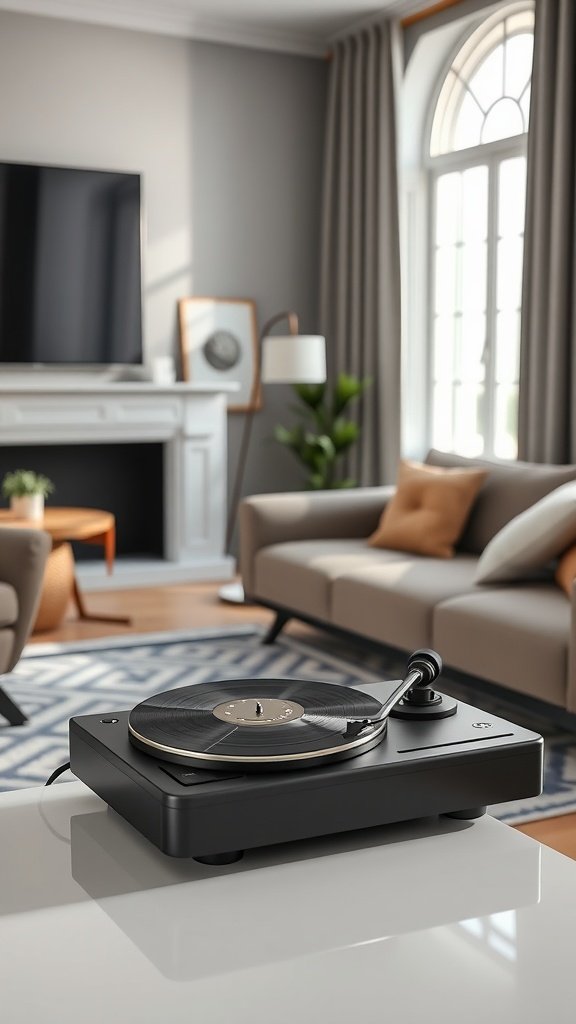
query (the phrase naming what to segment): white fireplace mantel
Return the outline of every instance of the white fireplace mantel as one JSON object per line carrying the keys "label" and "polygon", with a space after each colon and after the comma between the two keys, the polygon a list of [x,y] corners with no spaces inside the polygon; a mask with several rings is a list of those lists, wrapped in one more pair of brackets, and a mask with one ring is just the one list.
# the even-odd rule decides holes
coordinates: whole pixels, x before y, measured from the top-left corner
{"label": "white fireplace mantel", "polygon": [[[160,442],[165,444],[164,471],[164,562],[118,565],[108,583],[101,566],[90,563],[79,568],[82,584],[95,589],[109,585],[124,586],[179,580],[227,578],[233,572],[233,560],[224,553],[226,498],[226,392],[236,390],[236,385],[209,386],[184,383],[161,385],[141,382],[103,383],[75,381],[55,383],[44,382],[40,379],[0,389],[0,445],[38,445]],[[143,489],[142,508],[146,515],[146,493]]]}

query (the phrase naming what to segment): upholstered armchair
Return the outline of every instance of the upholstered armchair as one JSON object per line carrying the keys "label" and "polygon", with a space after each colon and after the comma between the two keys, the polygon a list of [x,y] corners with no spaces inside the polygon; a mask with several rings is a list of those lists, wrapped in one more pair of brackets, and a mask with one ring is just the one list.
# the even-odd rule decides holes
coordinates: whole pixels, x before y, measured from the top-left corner
{"label": "upholstered armchair", "polygon": [[[32,628],[40,597],[45,564],[51,548],[51,537],[38,528],[11,528],[0,528],[0,676],[12,671],[18,661]],[[22,725],[27,719],[21,710],[4,691],[0,684],[0,714],[12,725]]]}

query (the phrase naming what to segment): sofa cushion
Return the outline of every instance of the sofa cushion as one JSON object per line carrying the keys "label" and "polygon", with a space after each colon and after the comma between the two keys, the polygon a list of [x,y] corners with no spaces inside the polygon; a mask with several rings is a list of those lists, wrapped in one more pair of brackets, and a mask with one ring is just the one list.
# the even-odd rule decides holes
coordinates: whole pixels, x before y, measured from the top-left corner
{"label": "sofa cushion", "polygon": [[272,545],[260,550],[255,557],[254,585],[251,596],[298,611],[311,617],[331,620],[331,584],[336,577],[348,571],[386,559],[386,552],[380,552],[369,548],[365,539],[329,539],[319,540],[295,541]]}
{"label": "sofa cushion", "polygon": [[476,583],[486,583],[519,580],[536,570],[543,568],[565,551],[568,546],[576,540],[576,481],[572,481],[556,489],[506,524],[488,544],[479,559],[476,575]]}
{"label": "sofa cushion", "polygon": [[454,546],[461,534],[478,491],[487,474],[482,470],[433,467],[403,460],[399,464],[396,492],[384,509],[378,527],[367,541],[371,546],[398,550],[449,559],[454,553]]}
{"label": "sofa cushion", "polygon": [[472,589],[476,560],[473,556],[457,555],[449,561],[394,552],[377,551],[383,557],[369,565],[359,566],[338,574],[332,585],[332,623],[340,627],[354,631],[383,643],[406,649],[422,646],[431,646],[433,608],[437,602],[455,594],[468,592]]}
{"label": "sofa cushion", "polygon": [[480,554],[489,542],[502,528],[505,524],[553,490],[563,484],[576,479],[576,466],[566,465],[559,466],[517,462],[500,462],[483,459],[473,459],[432,449],[426,457],[426,463],[435,466],[479,468],[489,470],[489,475],[482,486],[472,509],[470,517],[458,545],[459,550]]}
{"label": "sofa cushion", "polygon": [[496,587],[452,598],[437,605],[433,613],[432,645],[441,655],[446,665],[552,703],[565,707],[566,699],[571,607],[561,590],[553,582],[516,586]]}
{"label": "sofa cushion", "polygon": [[13,625],[16,621],[18,616],[18,604],[16,592],[13,587],[5,583],[0,583],[0,628]]}

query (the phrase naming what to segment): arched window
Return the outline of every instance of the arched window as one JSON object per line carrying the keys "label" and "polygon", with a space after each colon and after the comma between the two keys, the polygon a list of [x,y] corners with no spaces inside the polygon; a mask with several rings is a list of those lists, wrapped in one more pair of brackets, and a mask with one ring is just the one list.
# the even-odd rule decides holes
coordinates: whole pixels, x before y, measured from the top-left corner
{"label": "arched window", "polygon": [[432,112],[427,159],[430,181],[431,213],[431,403],[429,433],[434,446],[472,456],[482,454],[507,459],[516,458],[521,287],[526,173],[526,152],[532,59],[534,15],[532,5],[516,2],[485,21],[460,47],[440,85]]}

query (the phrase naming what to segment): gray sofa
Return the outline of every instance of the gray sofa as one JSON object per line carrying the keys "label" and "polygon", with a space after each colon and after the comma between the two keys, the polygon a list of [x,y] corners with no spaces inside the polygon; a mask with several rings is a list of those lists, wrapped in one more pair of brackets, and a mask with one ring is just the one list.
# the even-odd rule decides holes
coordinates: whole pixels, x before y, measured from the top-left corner
{"label": "gray sofa", "polygon": [[[5,528],[0,528],[0,676],[11,672],[18,660],[32,628],[40,598],[45,565],[52,543],[49,534],[37,528]],[[28,719],[0,685],[0,716],[7,719],[11,725],[21,725]]]}
{"label": "gray sofa", "polygon": [[394,489],[390,487],[250,496],[240,508],[240,568],[247,597],[278,612],[267,640],[272,641],[290,618],[298,618],[407,651],[423,646],[437,649],[448,668],[545,702],[553,708],[576,713],[576,590],[570,600],[555,582],[551,571],[542,578],[511,584],[476,585],[473,579],[478,557],[488,542],[507,522],[561,484],[576,479],[576,467],[472,460],[432,450],[425,459],[431,465],[477,467],[489,470],[452,559],[438,559],[371,547],[366,543]]}

